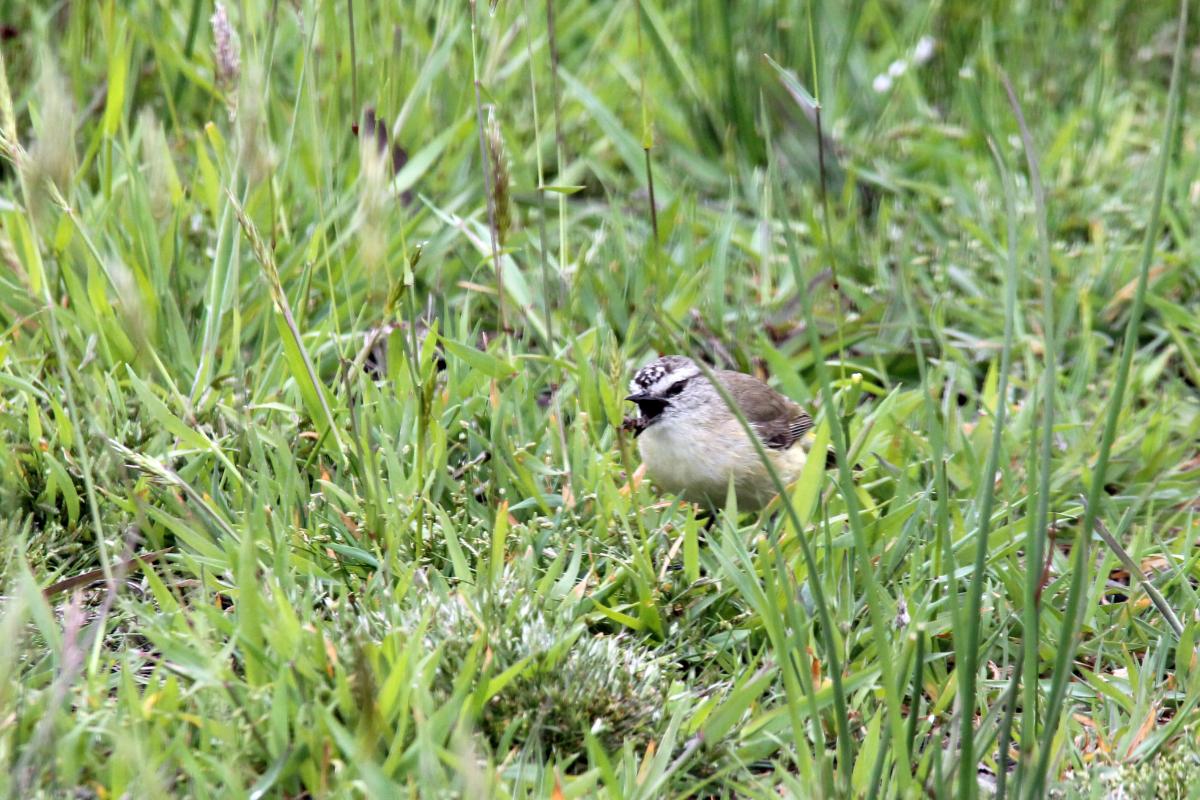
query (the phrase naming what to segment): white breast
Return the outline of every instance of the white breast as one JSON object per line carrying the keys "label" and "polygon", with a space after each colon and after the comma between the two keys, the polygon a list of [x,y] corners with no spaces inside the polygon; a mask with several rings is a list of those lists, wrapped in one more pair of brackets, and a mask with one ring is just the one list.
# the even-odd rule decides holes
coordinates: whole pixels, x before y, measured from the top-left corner
{"label": "white breast", "polygon": [[[737,420],[728,418],[719,422],[697,424],[693,421],[684,423],[676,419],[663,419],[650,426],[638,438],[639,448],[649,476],[663,490],[693,502],[722,506],[732,476],[740,510],[753,510],[765,505],[775,493],[774,485],[754,446]],[[795,479],[804,463],[804,452],[798,444],[786,451],[766,450],[785,484]]]}

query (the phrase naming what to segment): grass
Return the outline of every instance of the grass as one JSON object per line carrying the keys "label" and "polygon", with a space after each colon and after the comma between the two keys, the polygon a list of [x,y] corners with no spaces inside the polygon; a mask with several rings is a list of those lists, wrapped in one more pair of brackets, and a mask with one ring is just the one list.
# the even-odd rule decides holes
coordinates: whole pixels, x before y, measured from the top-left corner
{"label": "grass", "polygon": [[[4,32],[0,133],[0,795],[17,796],[973,797],[1105,796],[1115,786],[1187,797],[1199,759],[1200,240],[1192,232],[1200,164],[1190,81],[1197,26],[1176,8],[1118,3],[971,3],[591,2],[229,3],[227,47],[210,3],[0,3]],[[664,351],[757,373],[814,411],[816,447],[836,450],[836,468],[813,465],[766,513],[704,520],[642,480],[621,397],[632,370]]]}

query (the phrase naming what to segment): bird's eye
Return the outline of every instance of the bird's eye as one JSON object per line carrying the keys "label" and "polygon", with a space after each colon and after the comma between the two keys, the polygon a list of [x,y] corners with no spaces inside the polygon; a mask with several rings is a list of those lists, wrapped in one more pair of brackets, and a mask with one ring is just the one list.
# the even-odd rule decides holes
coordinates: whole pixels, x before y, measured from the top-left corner
{"label": "bird's eye", "polygon": [[682,392],[688,382],[688,378],[675,383],[664,391],[664,397],[672,397],[676,396]]}

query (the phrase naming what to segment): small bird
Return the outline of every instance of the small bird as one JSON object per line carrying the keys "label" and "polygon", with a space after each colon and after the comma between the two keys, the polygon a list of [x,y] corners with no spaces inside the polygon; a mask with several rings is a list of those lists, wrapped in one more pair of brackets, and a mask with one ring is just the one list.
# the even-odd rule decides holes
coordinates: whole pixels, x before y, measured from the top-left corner
{"label": "small bird", "polygon": [[[731,478],[739,510],[750,511],[762,508],[776,495],[776,487],[744,427],[691,358],[668,354],[639,369],[629,384],[631,394],[624,399],[637,404],[639,414],[632,425],[647,472],[660,489],[714,509],[724,507]],[[813,426],[813,419],[802,407],[753,376],[734,371],[722,370],[713,373],[759,438],[769,459],[785,485],[797,478],[808,456],[802,440]]]}

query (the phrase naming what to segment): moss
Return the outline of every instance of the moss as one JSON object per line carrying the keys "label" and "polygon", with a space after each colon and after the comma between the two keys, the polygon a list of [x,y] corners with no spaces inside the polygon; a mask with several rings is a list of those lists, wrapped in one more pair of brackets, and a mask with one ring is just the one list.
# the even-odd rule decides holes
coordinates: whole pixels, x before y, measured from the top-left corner
{"label": "moss", "polygon": [[477,721],[480,731],[494,747],[535,743],[562,754],[579,753],[585,748],[584,731],[591,731],[610,753],[628,741],[642,748],[660,731],[671,672],[655,652],[628,635],[594,635],[572,619],[572,607],[553,608],[509,575],[495,587],[460,592],[438,600],[432,609],[420,607],[409,612],[406,627],[414,632],[425,614],[430,619],[424,635],[426,647],[444,650],[433,689],[440,696],[447,699],[472,650],[481,643],[487,678],[491,679],[527,659],[519,674],[481,707]]}

